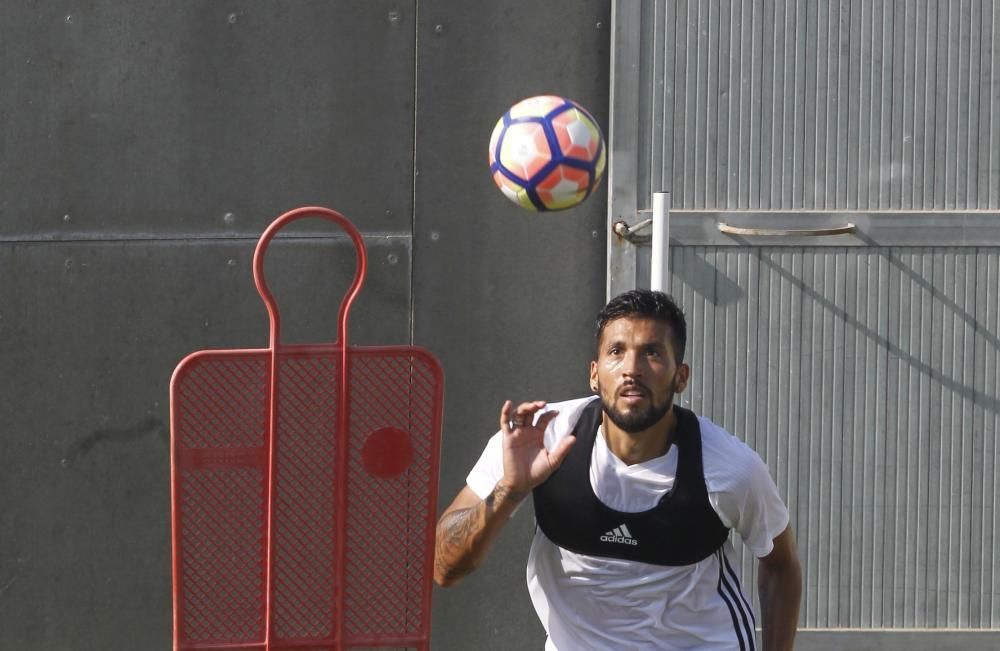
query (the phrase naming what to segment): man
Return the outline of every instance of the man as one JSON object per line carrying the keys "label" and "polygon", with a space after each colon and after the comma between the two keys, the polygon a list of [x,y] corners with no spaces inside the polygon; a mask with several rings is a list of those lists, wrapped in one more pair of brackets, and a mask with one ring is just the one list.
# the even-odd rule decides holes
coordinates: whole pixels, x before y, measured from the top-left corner
{"label": "man", "polygon": [[801,589],[801,573],[788,514],[764,463],[749,447],[717,426],[673,404],[674,395],[685,389],[691,371],[683,361],[687,330],[682,312],[666,294],[637,289],[612,299],[598,317],[597,356],[590,366],[590,385],[597,396],[550,405],[539,401],[502,405],[499,431],[490,441],[463,488],[438,522],[434,580],[444,587],[455,583],[482,563],[503,525],[528,495],[533,494],[537,525],[527,564],[528,590],[548,637],[546,651],[654,649],[756,649],[753,615],[733,567],[729,530],[734,528],[759,560],[758,582],[764,650],[793,648]]}

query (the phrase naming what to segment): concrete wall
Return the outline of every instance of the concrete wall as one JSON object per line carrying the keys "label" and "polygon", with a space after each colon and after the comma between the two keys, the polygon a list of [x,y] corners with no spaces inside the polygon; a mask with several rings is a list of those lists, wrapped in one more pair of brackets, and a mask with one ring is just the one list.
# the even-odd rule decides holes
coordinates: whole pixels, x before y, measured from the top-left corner
{"label": "concrete wall", "polygon": [[[520,98],[552,91],[577,99],[606,125],[610,4],[602,2],[520,2],[480,3],[474,12],[461,0],[452,0],[421,8],[414,249],[415,339],[437,353],[445,366],[447,402],[441,476],[442,508],[461,488],[487,437],[496,431],[500,404],[504,398],[558,400],[586,393],[593,318],[604,302],[604,230],[606,195],[603,187],[583,207],[547,217],[510,209],[482,170],[487,156],[482,134],[489,134],[500,115],[491,108],[509,106]],[[524,567],[533,524],[530,508],[519,514],[497,544],[487,565],[455,588],[435,593],[434,647],[444,649],[541,649],[544,637],[530,605],[524,581]]]}
{"label": "concrete wall", "polygon": [[[360,344],[416,342],[439,355],[447,376],[441,504],[449,502],[493,429],[502,399],[565,398],[585,391],[592,315],[604,301],[604,191],[567,213],[539,217],[514,208],[493,186],[486,167],[486,144],[495,120],[517,99],[545,92],[572,96],[607,124],[610,4],[598,1],[460,3],[455,0],[302,2],[283,4],[95,0],[87,3],[7,3],[0,11],[0,415],[0,647],[14,649],[168,649],[171,640],[168,381],[176,362],[193,350],[267,345],[267,316],[251,282],[251,256],[257,236],[278,213],[312,203],[341,210],[364,232],[370,256],[369,277],[352,313],[352,341]],[[457,589],[435,592],[434,649],[540,648],[542,635],[529,606],[522,573],[532,521],[527,508],[505,534],[488,566]],[[266,273],[283,311],[286,341],[334,340],[337,309],[354,262],[351,246],[323,226],[307,224],[273,246]]]}

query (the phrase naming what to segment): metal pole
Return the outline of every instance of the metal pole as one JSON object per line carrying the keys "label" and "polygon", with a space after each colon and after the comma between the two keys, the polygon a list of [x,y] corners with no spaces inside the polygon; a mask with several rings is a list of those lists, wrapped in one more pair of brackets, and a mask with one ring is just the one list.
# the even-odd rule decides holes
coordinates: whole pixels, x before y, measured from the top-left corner
{"label": "metal pole", "polygon": [[651,289],[658,291],[669,292],[669,226],[670,192],[654,192],[653,197],[651,277],[650,284]]}

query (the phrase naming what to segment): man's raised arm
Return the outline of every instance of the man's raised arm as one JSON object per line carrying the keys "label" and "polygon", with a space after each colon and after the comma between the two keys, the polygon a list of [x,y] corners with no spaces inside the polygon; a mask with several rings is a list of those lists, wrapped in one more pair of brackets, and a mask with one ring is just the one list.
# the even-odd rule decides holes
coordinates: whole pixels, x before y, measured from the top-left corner
{"label": "man's raised arm", "polygon": [[534,415],[546,405],[540,401],[523,403],[514,410],[510,401],[506,401],[501,409],[500,424],[503,439],[502,444],[504,473],[489,495],[482,499],[468,486],[463,488],[438,521],[436,533],[434,580],[443,587],[451,586],[476,569],[486,557],[493,542],[518,505],[562,463],[576,437],[570,436],[563,439],[551,453],[544,448],[544,433],[548,424],[558,413],[553,411],[545,412],[535,423]]}
{"label": "man's raised arm", "polygon": [[468,486],[464,487],[439,520],[436,533],[434,580],[443,587],[451,586],[476,569],[486,557],[493,542],[520,502],[527,496],[528,492],[512,490],[501,481],[486,499],[480,499]]}

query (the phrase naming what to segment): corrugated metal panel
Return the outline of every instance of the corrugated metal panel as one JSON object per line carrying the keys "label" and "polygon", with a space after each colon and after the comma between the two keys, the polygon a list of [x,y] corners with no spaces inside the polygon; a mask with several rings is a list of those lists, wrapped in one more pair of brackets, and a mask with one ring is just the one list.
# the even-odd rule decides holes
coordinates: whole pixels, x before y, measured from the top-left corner
{"label": "corrugated metal panel", "polygon": [[[634,224],[638,218],[628,206],[649,209],[652,191],[671,190],[673,214],[689,227],[681,242],[714,245],[715,221],[795,229],[807,212],[813,223],[840,216],[860,225],[857,241],[766,240],[761,248],[733,237],[721,246],[675,246],[671,249],[672,287],[692,321],[689,353],[695,376],[684,400],[745,438],[766,460],[794,515],[805,573],[802,625],[823,629],[1000,629],[1000,551],[997,544],[997,437],[1000,427],[1000,249],[971,233],[969,218],[981,219],[984,230],[1000,207],[1000,124],[999,2],[995,0],[701,0],[621,0],[614,5],[622,26],[638,15],[642,30],[615,35],[615,48],[636,66],[614,65],[611,175],[616,179],[609,217]],[[639,246],[624,273],[609,247],[609,288],[614,292],[636,283],[648,286],[649,249]],[[614,141],[618,133],[639,143],[629,150]],[[755,564],[747,557],[742,566],[750,584]],[[621,93],[633,80],[638,77],[638,93]],[[886,217],[896,219],[886,231],[875,223]]]}
{"label": "corrugated metal panel", "polygon": [[[683,247],[672,250],[672,290],[688,311],[692,382],[682,401],[746,439],[768,463],[793,515],[804,571],[803,625],[818,628],[1000,628],[1000,585],[995,537],[999,517],[996,436],[1000,426],[1000,314],[996,289],[1000,280],[1000,249],[773,247]],[[748,585],[755,565],[746,558],[742,566]]]}
{"label": "corrugated metal panel", "polygon": [[1000,75],[1000,11],[995,0],[843,0],[836,2],[813,0],[646,0],[641,7],[639,116],[640,141],[650,144],[637,150],[639,208],[648,208],[652,191],[672,190],[674,210],[967,210],[1000,208]]}

